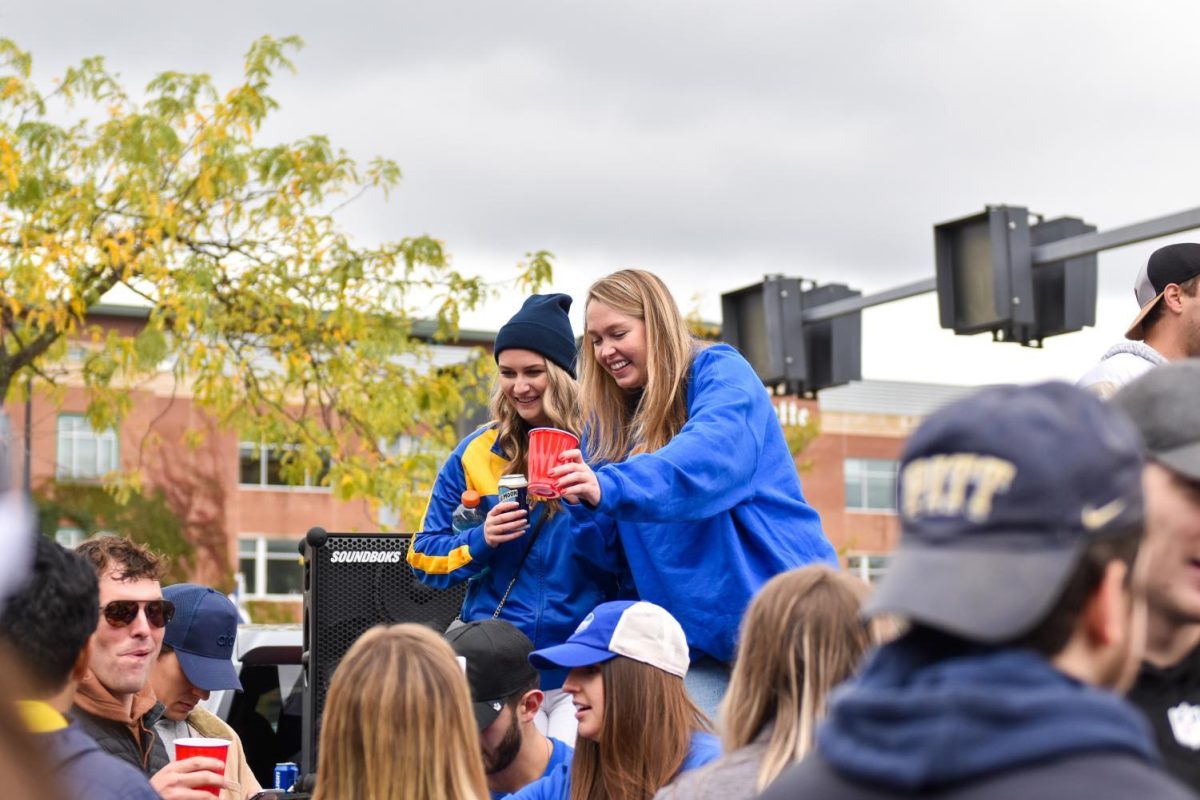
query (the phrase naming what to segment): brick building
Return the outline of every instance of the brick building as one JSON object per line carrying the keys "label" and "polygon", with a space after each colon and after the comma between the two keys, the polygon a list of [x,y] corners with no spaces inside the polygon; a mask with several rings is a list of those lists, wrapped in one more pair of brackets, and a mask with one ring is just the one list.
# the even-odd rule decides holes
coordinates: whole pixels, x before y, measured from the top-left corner
{"label": "brick building", "polygon": [[[240,441],[236,433],[218,430],[165,373],[133,390],[131,411],[118,430],[94,431],[82,414],[87,402],[82,388],[69,386],[59,399],[35,391],[29,405],[29,462],[32,482],[98,483],[100,476],[117,469],[141,469],[149,485],[160,487],[186,538],[209,557],[197,558],[191,579],[220,586],[236,585],[252,612],[270,619],[298,618],[300,579],[296,542],[313,525],[341,531],[369,531],[391,526],[375,517],[364,501],[341,502],[311,475],[304,486],[288,486],[278,477],[278,444]],[[780,418],[787,424],[815,418],[821,431],[802,456],[808,464],[801,477],[807,500],[820,512],[826,532],[847,567],[867,578],[878,577],[898,536],[895,513],[895,464],[906,437],[930,410],[965,393],[970,388],[910,383],[867,381],[823,391],[818,400],[779,399]],[[19,395],[7,403],[14,476],[23,475],[27,403]],[[493,333],[463,330],[457,343],[432,345],[437,363],[461,362],[473,347],[489,348]],[[139,308],[99,307],[92,319],[127,333],[136,333],[145,314]],[[192,426],[207,432],[201,447],[190,451],[179,443],[183,431]],[[58,539],[70,546],[92,532],[62,526]]]}

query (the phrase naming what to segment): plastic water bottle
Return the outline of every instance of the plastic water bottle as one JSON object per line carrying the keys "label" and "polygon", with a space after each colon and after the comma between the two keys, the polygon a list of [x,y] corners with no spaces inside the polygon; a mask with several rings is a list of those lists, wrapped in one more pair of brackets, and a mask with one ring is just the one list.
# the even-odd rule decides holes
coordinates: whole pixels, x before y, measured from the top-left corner
{"label": "plastic water bottle", "polygon": [[455,533],[461,533],[483,524],[483,516],[479,509],[480,495],[471,489],[461,493],[460,504],[455,510],[452,517],[452,528]]}

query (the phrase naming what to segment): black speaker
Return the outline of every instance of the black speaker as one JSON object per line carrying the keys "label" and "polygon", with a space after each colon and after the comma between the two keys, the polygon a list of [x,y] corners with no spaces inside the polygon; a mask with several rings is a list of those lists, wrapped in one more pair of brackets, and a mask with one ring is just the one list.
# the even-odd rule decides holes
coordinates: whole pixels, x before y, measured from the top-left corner
{"label": "black speaker", "polygon": [[305,679],[302,712],[302,743],[300,771],[306,775],[315,772],[322,710],[333,672],[345,653],[362,634],[374,626],[408,622],[425,624],[442,633],[459,613],[465,594],[466,582],[444,589],[430,588],[417,580],[405,559],[413,534],[347,533],[327,533],[321,528],[311,528],[300,547],[304,556],[303,657]]}

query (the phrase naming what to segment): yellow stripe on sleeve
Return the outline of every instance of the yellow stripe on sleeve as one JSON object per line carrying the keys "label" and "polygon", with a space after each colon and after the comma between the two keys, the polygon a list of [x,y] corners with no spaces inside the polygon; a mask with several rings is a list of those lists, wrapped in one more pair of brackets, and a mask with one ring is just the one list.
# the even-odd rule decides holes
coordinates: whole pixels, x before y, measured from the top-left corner
{"label": "yellow stripe on sleeve", "polygon": [[408,563],[414,568],[433,575],[443,575],[451,573],[472,561],[468,544],[464,544],[443,556],[430,555],[418,552],[410,549],[407,558]]}

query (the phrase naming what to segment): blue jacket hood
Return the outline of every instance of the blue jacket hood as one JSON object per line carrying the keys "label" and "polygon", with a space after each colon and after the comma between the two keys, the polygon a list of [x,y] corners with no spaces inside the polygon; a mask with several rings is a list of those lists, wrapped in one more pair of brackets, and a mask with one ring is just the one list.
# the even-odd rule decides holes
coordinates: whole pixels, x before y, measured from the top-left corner
{"label": "blue jacket hood", "polygon": [[1121,697],[1069,678],[1032,651],[989,649],[952,640],[932,631],[918,630],[880,649],[867,663],[861,676],[834,694],[826,721],[817,733],[817,749],[842,775],[904,791],[941,787],[993,773],[1081,752],[1123,751],[1155,763],[1158,757],[1143,719]]}

